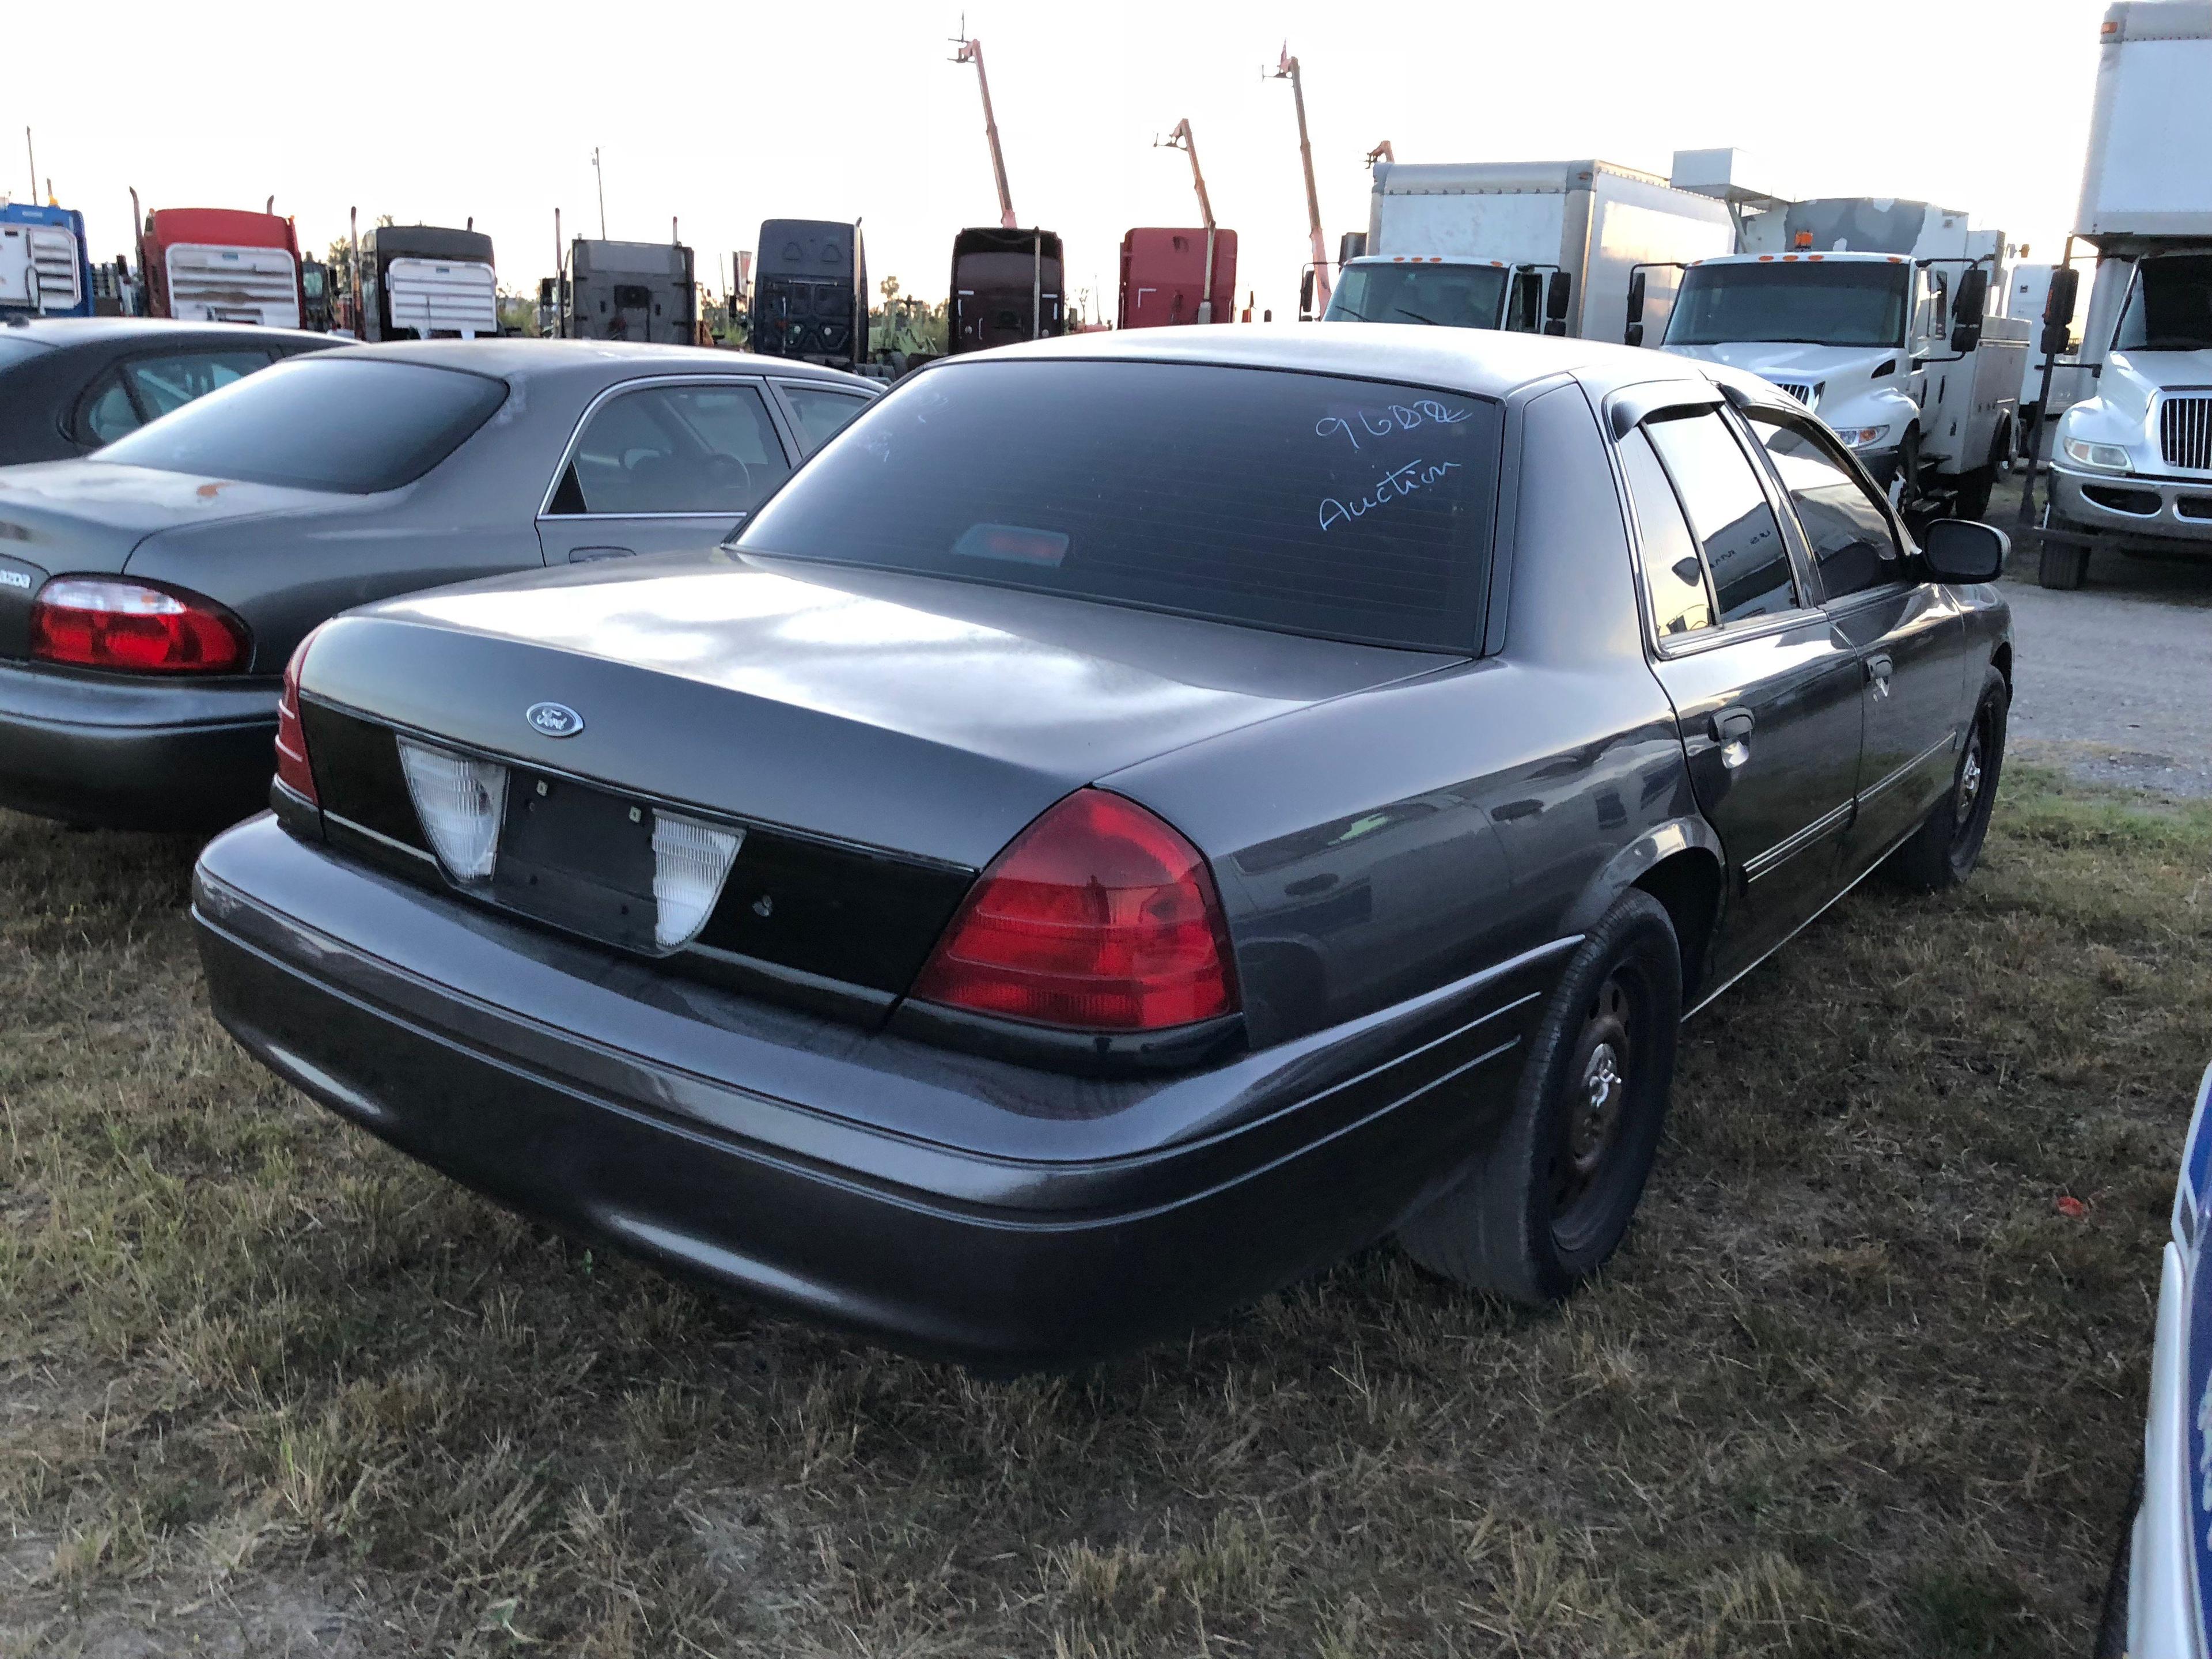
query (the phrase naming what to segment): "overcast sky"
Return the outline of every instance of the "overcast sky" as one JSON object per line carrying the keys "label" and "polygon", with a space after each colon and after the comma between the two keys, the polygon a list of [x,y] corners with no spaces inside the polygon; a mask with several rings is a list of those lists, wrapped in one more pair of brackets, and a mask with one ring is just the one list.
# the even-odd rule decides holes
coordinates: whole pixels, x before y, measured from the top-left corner
{"label": "overcast sky", "polygon": [[[220,15],[125,3],[15,7],[6,26],[11,73],[0,106],[34,129],[38,171],[87,219],[96,257],[129,249],[131,186],[149,206],[259,206],[271,193],[312,249],[344,234],[347,210],[489,231],[504,283],[525,290],[552,269],[556,207],[568,233],[599,234],[592,149],[603,154],[609,234],[661,240],[677,217],[704,279],[770,216],[863,219],[872,277],[942,298],[953,232],[999,218],[974,71],[948,62],[963,8],[921,0],[792,6],[493,5],[394,0],[341,10],[228,0]],[[2104,3],[2095,0],[1477,0],[1143,9],[996,3],[967,7],[966,27],[983,40],[1018,216],[1064,236],[1072,289],[1096,287],[1110,317],[1121,234],[1130,226],[1197,223],[1187,159],[1152,143],[1182,117],[1192,120],[1219,223],[1240,232],[1239,289],[1290,315],[1307,243],[1291,88],[1263,76],[1286,38],[1302,65],[1326,234],[1365,226],[1368,149],[1388,137],[1401,161],[1597,158],[1665,173],[1674,149],[1739,145],[1754,158],[1754,183],[1778,194],[1907,196],[1962,209],[2050,257],[2071,227]],[[21,196],[28,178],[18,131],[0,185]]]}

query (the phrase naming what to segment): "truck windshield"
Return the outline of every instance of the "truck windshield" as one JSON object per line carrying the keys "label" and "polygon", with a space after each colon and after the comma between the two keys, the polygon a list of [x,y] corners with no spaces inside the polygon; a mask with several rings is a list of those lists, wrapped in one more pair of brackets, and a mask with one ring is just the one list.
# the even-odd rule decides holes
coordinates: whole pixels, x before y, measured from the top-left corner
{"label": "truck windshield", "polygon": [[1104,361],[984,361],[931,368],[860,414],[763,507],[737,542],[742,550],[928,574],[1348,641],[1474,655],[1478,637],[1503,416],[1492,401],[1430,389],[1267,369]]}
{"label": "truck windshield", "polygon": [[1903,344],[1911,270],[1906,264],[1849,262],[1695,265],[1686,270],[1663,341],[1669,347],[1748,343],[1796,343],[1840,347],[1893,347]]}
{"label": "truck windshield", "polygon": [[2212,255],[2177,255],[2142,260],[2119,324],[2112,349],[2124,351],[2212,350]]}
{"label": "truck windshield", "polygon": [[107,446],[93,458],[99,462],[336,493],[366,494],[395,489],[422,477],[483,424],[506,398],[505,382],[477,374],[420,364],[317,356],[283,363],[222,386]]}
{"label": "truck windshield", "polygon": [[1323,319],[1419,324],[1493,330],[1500,326],[1509,272],[1505,267],[1395,263],[1352,265],[1344,269]]}

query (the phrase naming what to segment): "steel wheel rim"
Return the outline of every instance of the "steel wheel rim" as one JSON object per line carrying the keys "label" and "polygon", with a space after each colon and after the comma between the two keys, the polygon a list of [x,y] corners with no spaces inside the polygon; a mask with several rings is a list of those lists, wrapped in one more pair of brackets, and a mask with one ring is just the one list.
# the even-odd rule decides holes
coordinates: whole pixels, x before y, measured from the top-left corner
{"label": "steel wheel rim", "polygon": [[1982,800],[1986,779],[1985,745],[1988,717],[1985,712],[1978,714],[1970,732],[1966,750],[1961,760],[1956,790],[1954,814],[1954,842],[1965,840],[1972,833]]}
{"label": "steel wheel rim", "polygon": [[1571,1234],[1608,1204],[1607,1176],[1624,1139],[1635,1063],[1634,1025],[1628,992],[1618,970],[1605,981],[1588,1006],[1570,1068],[1549,1171],[1553,1224],[1558,1232]]}

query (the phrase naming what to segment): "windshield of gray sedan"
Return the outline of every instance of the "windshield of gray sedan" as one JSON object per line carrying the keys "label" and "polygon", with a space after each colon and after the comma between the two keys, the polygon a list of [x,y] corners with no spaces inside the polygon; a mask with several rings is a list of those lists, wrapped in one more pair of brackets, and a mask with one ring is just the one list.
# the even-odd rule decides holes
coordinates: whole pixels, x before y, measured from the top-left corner
{"label": "windshield of gray sedan", "polygon": [[1667,329],[1664,343],[1669,347],[1739,343],[1801,343],[1839,347],[1896,346],[1903,343],[1912,267],[1901,262],[1796,263],[1697,265],[1686,271]]}
{"label": "windshield of gray sedan", "polygon": [[346,494],[368,494],[395,489],[420,478],[481,427],[506,397],[505,382],[478,374],[419,364],[317,356],[287,362],[227,385],[98,451],[95,460],[206,477]]}
{"label": "windshield of gray sedan", "polygon": [[1270,370],[1143,362],[1018,362],[965,363],[927,371],[862,415],[763,508],[737,544],[747,550],[948,576],[1328,637],[1414,648],[1473,652],[1478,634],[1499,448],[1498,406],[1482,398],[1411,386]]}

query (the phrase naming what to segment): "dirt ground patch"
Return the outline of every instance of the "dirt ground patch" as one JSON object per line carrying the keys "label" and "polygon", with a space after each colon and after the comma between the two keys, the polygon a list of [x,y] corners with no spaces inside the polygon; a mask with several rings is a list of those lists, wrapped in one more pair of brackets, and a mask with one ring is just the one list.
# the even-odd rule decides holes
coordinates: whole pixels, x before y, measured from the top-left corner
{"label": "dirt ground patch", "polygon": [[519,1223],[331,1118],[244,1059],[207,1015],[183,908],[192,848],[174,841],[77,834],[0,814],[0,1654],[535,1652],[570,1654],[2069,1655],[2084,1652],[2140,1431],[2158,1257],[2187,1106],[2212,1040],[2212,806],[2117,799],[2018,769],[2007,779],[1984,870],[1966,891],[1934,902],[1863,890],[1689,1029],[1668,1140],[1642,1220],[1606,1281],[1553,1316],[1528,1316],[1431,1282],[1384,1245],[1190,1340],[1078,1377],[990,1384],[693,1293]]}

